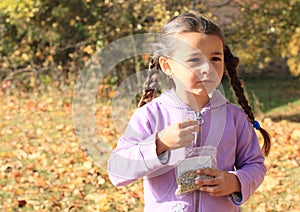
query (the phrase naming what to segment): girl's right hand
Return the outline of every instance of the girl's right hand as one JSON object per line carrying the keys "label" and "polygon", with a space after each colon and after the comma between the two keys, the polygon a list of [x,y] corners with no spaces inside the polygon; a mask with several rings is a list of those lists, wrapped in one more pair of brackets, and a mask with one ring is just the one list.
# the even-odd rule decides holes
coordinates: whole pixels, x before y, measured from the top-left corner
{"label": "girl's right hand", "polygon": [[183,122],[174,124],[167,127],[163,130],[158,133],[157,136],[156,141],[157,149],[156,147],[157,155],[159,155],[165,151],[173,149],[177,149],[182,147],[186,147],[188,146],[194,141],[195,137],[194,132],[196,132],[200,131],[199,121],[195,120],[188,120]]}

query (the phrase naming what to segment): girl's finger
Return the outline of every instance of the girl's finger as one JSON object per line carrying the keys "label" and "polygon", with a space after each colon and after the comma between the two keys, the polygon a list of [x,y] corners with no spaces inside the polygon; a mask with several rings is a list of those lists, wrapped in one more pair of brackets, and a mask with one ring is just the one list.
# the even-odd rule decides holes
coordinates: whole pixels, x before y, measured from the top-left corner
{"label": "girl's finger", "polygon": [[193,134],[187,134],[183,139],[183,140],[187,147],[188,146],[192,143],[190,142],[193,142],[195,138],[195,135]]}
{"label": "girl's finger", "polygon": [[197,173],[201,175],[206,175],[214,177],[216,177],[220,176],[220,170],[211,168],[205,168],[197,170]]}
{"label": "girl's finger", "polygon": [[182,130],[183,133],[190,134],[195,132],[199,132],[200,130],[200,126],[198,125],[191,125],[193,126],[189,126],[183,129]]}
{"label": "girl's finger", "polygon": [[212,178],[210,179],[205,179],[197,180],[196,179],[195,184],[199,185],[208,186],[215,186],[220,184],[220,181],[216,178]]}
{"label": "girl's finger", "polygon": [[211,193],[215,193],[218,192],[218,187],[216,186],[203,186],[202,188],[201,186],[199,190],[202,191]]}
{"label": "girl's finger", "polygon": [[211,196],[215,196],[213,197],[222,196],[224,195],[224,192],[221,191],[218,187],[214,186],[204,186],[199,189],[200,191],[208,193]]}
{"label": "girl's finger", "polygon": [[197,125],[198,127],[199,123],[197,120],[187,120],[185,121],[184,121],[180,123],[179,124],[179,128],[183,129],[187,127]]}

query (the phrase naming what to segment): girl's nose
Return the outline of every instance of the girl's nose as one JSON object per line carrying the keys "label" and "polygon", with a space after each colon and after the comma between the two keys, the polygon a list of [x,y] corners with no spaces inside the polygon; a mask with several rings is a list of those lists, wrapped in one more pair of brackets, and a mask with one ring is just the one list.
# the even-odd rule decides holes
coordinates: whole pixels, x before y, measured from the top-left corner
{"label": "girl's nose", "polygon": [[206,62],[202,64],[201,64],[199,68],[200,72],[200,74],[204,75],[209,74],[211,74],[213,70],[213,69],[209,63],[210,62]]}

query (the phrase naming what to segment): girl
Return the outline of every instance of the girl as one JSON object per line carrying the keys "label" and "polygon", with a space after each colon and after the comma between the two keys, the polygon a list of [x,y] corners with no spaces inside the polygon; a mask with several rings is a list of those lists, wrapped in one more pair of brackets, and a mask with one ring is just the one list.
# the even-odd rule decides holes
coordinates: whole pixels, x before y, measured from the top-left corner
{"label": "girl", "polygon": [[[240,211],[240,206],[252,195],[262,182],[266,173],[263,156],[253,127],[260,131],[264,138],[263,151],[267,156],[270,150],[270,139],[268,133],[259,126],[244,94],[242,86],[237,74],[238,58],[233,56],[225,42],[220,27],[203,17],[188,13],[184,13],[168,21],[164,27],[149,67],[148,76],[144,85],[144,92],[137,111],[133,115],[125,132],[119,140],[116,148],[113,152],[108,163],[109,176],[112,183],[117,186],[125,186],[144,176],[144,187],[145,211],[236,211]],[[178,199],[175,193],[177,188],[176,175],[176,162],[184,157],[187,149],[206,145],[206,140],[212,140],[217,148],[216,159],[218,168],[204,168],[197,170],[197,174],[211,176],[210,178],[196,180],[195,184],[200,188]],[[225,68],[242,109],[229,102],[216,88],[220,84]],[[165,92],[154,100],[159,70],[171,78],[174,84],[174,88]]]}

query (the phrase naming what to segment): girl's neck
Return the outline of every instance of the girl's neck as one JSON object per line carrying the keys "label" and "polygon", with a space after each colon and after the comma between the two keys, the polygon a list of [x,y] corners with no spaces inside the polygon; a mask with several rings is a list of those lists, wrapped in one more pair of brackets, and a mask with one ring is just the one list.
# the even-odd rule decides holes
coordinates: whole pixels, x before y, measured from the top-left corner
{"label": "girl's neck", "polygon": [[189,106],[190,106],[191,109],[196,112],[200,112],[204,106],[208,103],[209,99],[209,96],[207,95],[196,95],[190,92],[179,89],[175,89],[175,91],[177,95],[183,102]]}

